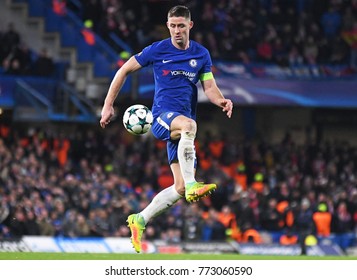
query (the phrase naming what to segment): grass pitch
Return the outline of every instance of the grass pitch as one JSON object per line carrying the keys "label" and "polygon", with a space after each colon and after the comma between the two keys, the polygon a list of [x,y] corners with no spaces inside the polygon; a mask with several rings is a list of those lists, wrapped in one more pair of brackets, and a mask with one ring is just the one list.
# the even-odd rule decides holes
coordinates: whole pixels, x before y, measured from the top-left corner
{"label": "grass pitch", "polygon": [[0,252],[0,260],[357,260],[357,256],[288,256],[266,255],[251,255],[229,254],[128,254],[106,253],[47,253],[25,252]]}

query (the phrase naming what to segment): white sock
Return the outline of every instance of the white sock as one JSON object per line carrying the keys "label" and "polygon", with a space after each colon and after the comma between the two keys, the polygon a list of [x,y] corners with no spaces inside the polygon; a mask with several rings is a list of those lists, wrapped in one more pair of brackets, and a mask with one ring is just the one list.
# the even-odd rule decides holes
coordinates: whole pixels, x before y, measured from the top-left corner
{"label": "white sock", "polygon": [[196,181],[194,177],[194,167],[196,156],[195,152],[194,141],[195,137],[191,135],[187,132],[183,132],[181,135],[181,139],[179,140],[178,147],[178,159],[181,171],[185,184],[191,183]]}
{"label": "white sock", "polygon": [[174,186],[174,185],[171,186],[166,188],[160,192],[156,195],[148,206],[140,212],[140,213],[144,219],[146,225],[148,223],[150,219],[160,214],[167,209],[177,202],[182,197],[176,190]]}

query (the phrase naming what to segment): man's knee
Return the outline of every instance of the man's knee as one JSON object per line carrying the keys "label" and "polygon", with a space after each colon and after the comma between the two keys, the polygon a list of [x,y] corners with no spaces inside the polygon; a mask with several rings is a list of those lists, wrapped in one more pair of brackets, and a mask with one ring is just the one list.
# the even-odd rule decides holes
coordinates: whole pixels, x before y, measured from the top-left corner
{"label": "man's knee", "polygon": [[182,124],[182,133],[186,133],[189,136],[195,136],[197,131],[197,125],[195,121],[191,119],[187,118]]}
{"label": "man's knee", "polygon": [[172,121],[170,129],[171,131],[170,135],[171,139],[176,140],[180,139],[183,136],[187,136],[190,138],[195,138],[197,130],[197,125],[195,121],[182,115],[181,115],[177,117]]}

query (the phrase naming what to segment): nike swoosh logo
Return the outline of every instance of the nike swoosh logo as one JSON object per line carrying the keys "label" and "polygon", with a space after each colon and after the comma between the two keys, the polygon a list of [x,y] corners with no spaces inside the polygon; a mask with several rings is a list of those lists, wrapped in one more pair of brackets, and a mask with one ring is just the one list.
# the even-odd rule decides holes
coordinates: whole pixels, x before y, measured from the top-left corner
{"label": "nike swoosh logo", "polygon": [[171,60],[162,60],[162,63],[167,63],[173,61]]}

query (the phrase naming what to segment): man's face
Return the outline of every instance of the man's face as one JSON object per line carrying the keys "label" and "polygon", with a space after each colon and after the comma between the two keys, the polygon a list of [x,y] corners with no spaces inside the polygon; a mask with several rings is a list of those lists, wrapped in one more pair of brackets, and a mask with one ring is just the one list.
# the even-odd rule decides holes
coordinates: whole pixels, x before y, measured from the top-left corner
{"label": "man's face", "polygon": [[170,17],[168,20],[167,25],[168,29],[169,29],[173,44],[177,47],[182,49],[186,49],[188,47],[189,33],[193,25],[193,22],[183,17]]}

